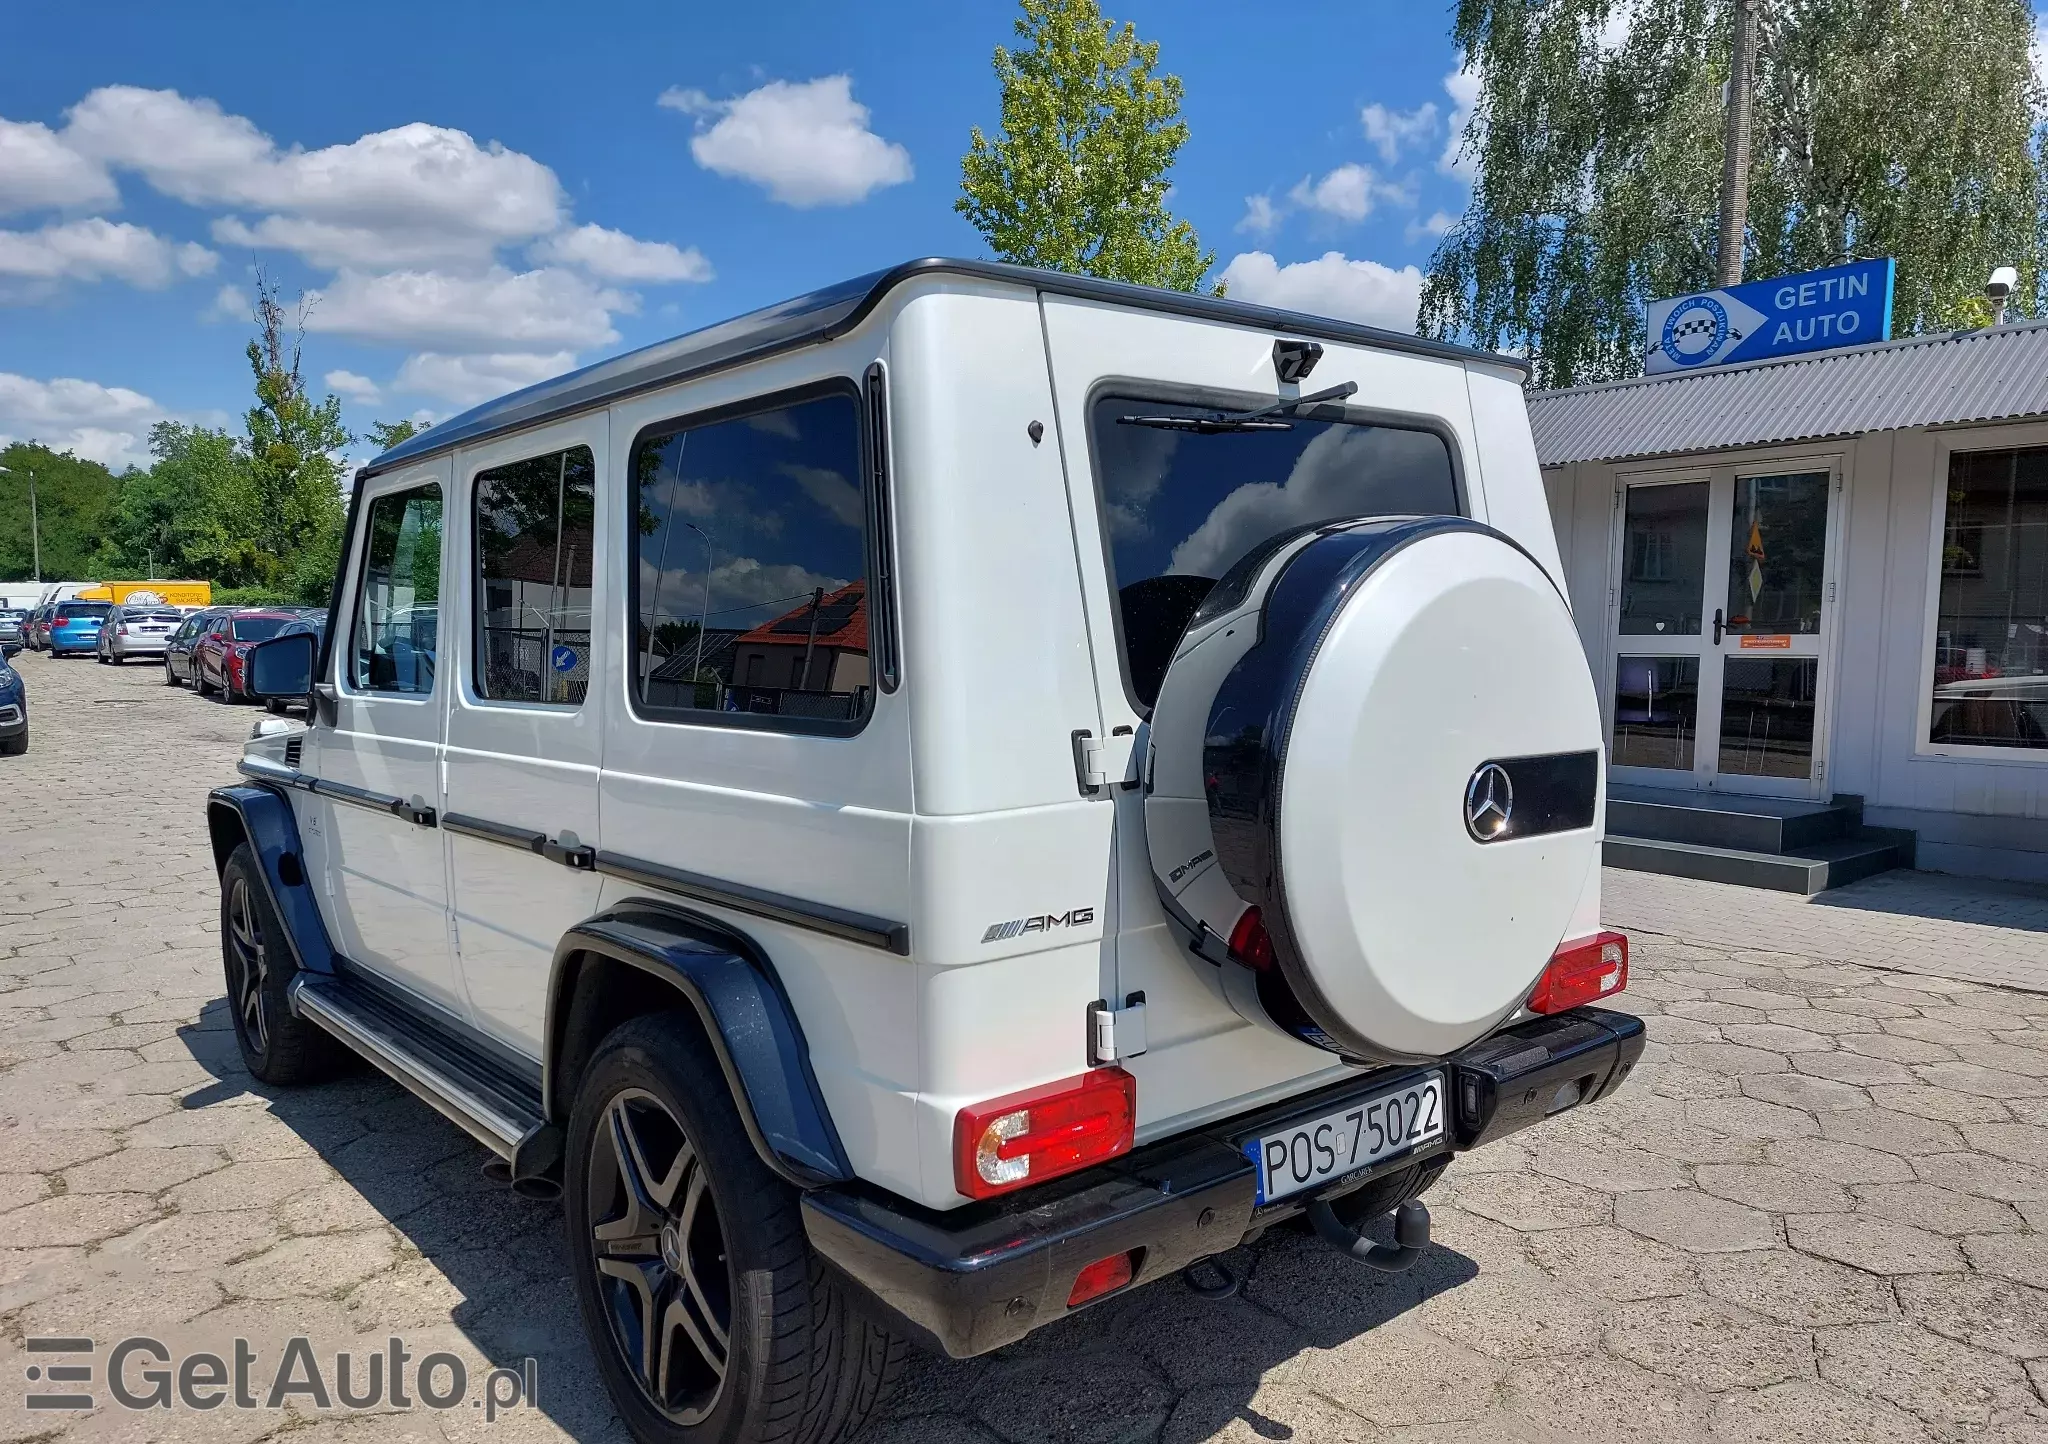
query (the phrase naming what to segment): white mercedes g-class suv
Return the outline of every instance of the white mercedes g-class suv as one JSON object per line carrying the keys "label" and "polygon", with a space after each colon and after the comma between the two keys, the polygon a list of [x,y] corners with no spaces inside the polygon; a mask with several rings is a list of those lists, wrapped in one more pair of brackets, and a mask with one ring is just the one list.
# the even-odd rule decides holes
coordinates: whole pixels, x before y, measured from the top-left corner
{"label": "white mercedes g-class suv", "polygon": [[[981,262],[931,260],[868,276],[526,389],[407,440],[359,473],[326,638],[278,637],[248,659],[256,696],[310,698],[310,727],[251,740],[238,783],[210,797],[228,994],[247,1067],[268,1083],[312,1082],[359,1053],[476,1137],[513,1188],[563,1200],[581,1314],[616,1407],[640,1440],[828,1441],[859,1426],[915,1340],[962,1357],[994,1349],[1100,1299],[1185,1270],[1296,1217],[1367,1266],[1401,1268],[1428,1242],[1421,1194],[1454,1154],[1610,1092],[1642,1052],[1641,1023],[1597,1006],[1625,986],[1626,940],[1600,930],[1601,714],[1569,610],[1514,360],[1305,315]],[[1206,1292],[1232,1286],[1212,1262],[1188,1280]],[[1393,1211],[1392,1243],[1358,1232]]]}

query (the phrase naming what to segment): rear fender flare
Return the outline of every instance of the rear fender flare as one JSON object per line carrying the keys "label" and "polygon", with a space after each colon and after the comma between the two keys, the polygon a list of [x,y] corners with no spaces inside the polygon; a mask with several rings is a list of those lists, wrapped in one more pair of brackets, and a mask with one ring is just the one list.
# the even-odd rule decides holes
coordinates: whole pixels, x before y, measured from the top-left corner
{"label": "rear fender flare", "polygon": [[637,898],[619,904],[573,927],[557,944],[549,985],[542,1083],[545,1117],[565,1128],[577,1081],[565,1066],[578,980],[589,958],[601,958],[637,970],[682,995],[702,1023],[755,1149],[769,1169],[802,1189],[850,1181],[854,1175],[815,1078],[797,1016],[764,955],[749,940],[709,918],[666,903]]}
{"label": "rear fender flare", "polygon": [[305,864],[295,815],[287,798],[277,789],[259,783],[219,787],[208,793],[207,822],[217,874],[223,871],[236,846],[246,841],[255,854],[275,914],[284,924],[286,939],[300,970],[329,974],[336,972],[332,947]]}

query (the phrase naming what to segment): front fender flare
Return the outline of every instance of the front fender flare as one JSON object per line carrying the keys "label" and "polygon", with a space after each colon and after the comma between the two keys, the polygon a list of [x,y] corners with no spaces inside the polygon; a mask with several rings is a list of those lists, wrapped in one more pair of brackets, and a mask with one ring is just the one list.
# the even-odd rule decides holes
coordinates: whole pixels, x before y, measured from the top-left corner
{"label": "front fender flare", "polygon": [[246,840],[254,852],[276,916],[281,920],[297,965],[303,971],[326,974],[336,972],[334,952],[306,869],[295,815],[288,800],[276,788],[258,783],[213,788],[207,800],[207,821],[217,873],[224,868],[235,847]]}
{"label": "front fender flare", "polygon": [[749,943],[708,918],[665,904],[642,899],[626,901],[572,928],[557,945],[549,987],[542,1089],[548,1121],[565,1127],[575,1080],[558,1077],[569,1026],[570,999],[581,956],[595,955],[652,975],[685,997],[703,1025],[756,1151],[772,1170],[802,1189],[850,1181],[854,1175],[817,1083],[795,1013],[768,964]]}

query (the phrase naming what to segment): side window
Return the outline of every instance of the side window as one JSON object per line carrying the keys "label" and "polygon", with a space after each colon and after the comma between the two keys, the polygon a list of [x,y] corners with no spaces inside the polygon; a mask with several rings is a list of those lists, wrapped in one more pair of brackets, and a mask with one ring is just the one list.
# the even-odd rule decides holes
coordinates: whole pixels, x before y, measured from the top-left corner
{"label": "side window", "polygon": [[1303,527],[1361,516],[1462,513],[1449,446],[1435,431],[1344,421],[1338,408],[1323,406],[1300,415],[1208,430],[1219,413],[1215,408],[1105,394],[1092,406],[1092,437],[1112,580],[1118,591],[1126,679],[1134,703],[1149,710],[1186,625],[1210,589],[1233,564],[1270,540]]}
{"label": "side window", "polygon": [[429,694],[433,689],[437,643],[443,497],[437,483],[375,497],[367,506],[362,566],[356,598],[349,657],[350,681],[359,690],[405,694]]}
{"label": "side window", "polygon": [[581,705],[588,687],[595,478],[591,449],[579,446],[479,472],[475,480],[476,578],[475,686],[478,696],[494,700]]}
{"label": "side window", "polygon": [[650,429],[637,440],[631,462],[635,488],[631,609],[635,619],[632,697],[646,715],[682,721],[723,719],[788,730],[845,734],[859,729],[869,713],[873,691],[869,655],[867,504],[863,475],[859,403],[853,393],[834,391],[743,415],[700,423],[684,420]]}

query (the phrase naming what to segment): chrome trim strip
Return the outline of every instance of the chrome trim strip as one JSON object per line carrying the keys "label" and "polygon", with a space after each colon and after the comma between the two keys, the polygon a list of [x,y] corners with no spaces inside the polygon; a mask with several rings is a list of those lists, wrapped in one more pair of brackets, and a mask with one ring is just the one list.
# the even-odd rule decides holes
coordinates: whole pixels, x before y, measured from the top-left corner
{"label": "chrome trim strip", "polygon": [[544,833],[456,813],[442,813],[438,824],[444,829],[459,834],[537,854],[541,853],[546,843],[546,837]]}
{"label": "chrome trim strip", "polygon": [[640,859],[600,850],[596,857],[596,872],[705,903],[780,922],[904,956],[909,954],[909,928],[906,924],[707,877]]}
{"label": "chrome trim strip", "polygon": [[329,996],[308,989],[303,975],[291,984],[289,998],[294,1012],[321,1027],[501,1157],[510,1160],[530,1124],[507,1116],[461,1084],[408,1050],[402,1042],[372,1022],[345,1009]]}

